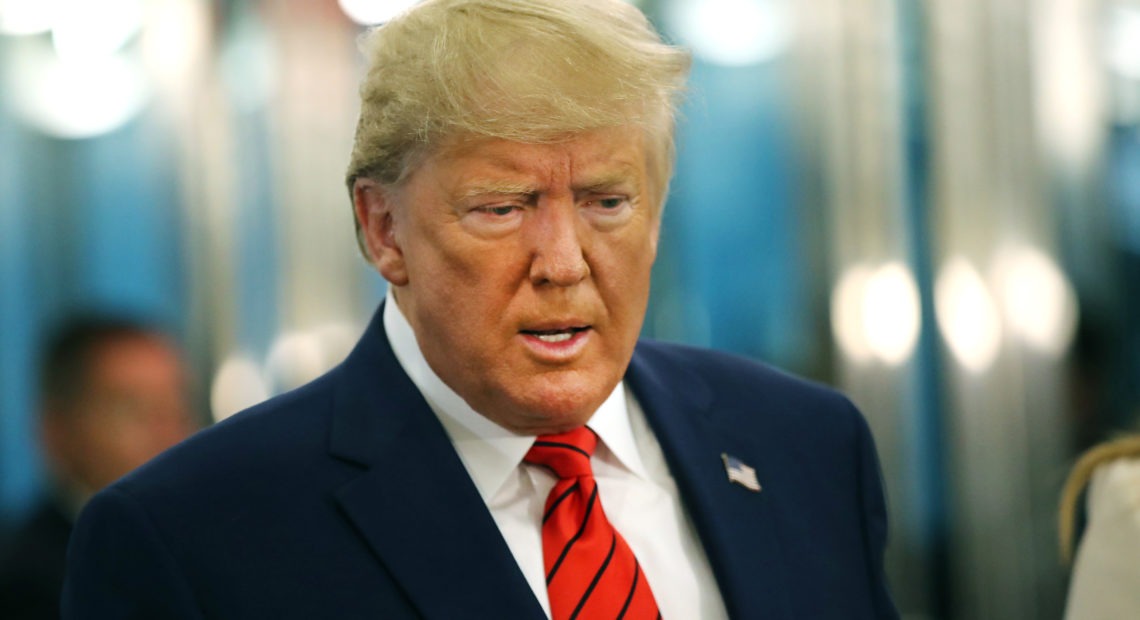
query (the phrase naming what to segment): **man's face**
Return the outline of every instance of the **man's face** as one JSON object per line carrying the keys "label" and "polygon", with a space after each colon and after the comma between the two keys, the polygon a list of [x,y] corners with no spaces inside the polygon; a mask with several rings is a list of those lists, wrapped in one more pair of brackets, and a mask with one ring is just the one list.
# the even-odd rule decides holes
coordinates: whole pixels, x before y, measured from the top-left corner
{"label": "man's face", "polygon": [[195,429],[190,409],[185,369],[176,350],[159,337],[136,336],[102,344],[94,352],[85,381],[84,393],[74,410],[64,415],[48,418],[45,430],[48,450],[61,472],[90,491],[96,491],[141,465],[167,448],[188,436]]}
{"label": "man's face", "polygon": [[641,130],[616,129],[586,133],[559,144],[528,144],[495,139],[479,139],[452,145],[423,163],[398,189],[385,193],[376,185],[357,185],[355,205],[378,269],[394,285],[399,305],[411,323],[423,354],[434,371],[478,412],[515,432],[534,434],[559,431],[584,424],[621,379],[630,359],[645,313],[659,230],[658,202],[648,178]]}

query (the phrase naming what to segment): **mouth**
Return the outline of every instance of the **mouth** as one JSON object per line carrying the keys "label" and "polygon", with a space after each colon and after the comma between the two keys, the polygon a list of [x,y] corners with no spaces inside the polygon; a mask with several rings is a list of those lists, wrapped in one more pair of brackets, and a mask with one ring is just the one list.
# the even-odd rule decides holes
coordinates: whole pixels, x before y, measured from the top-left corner
{"label": "mouth", "polygon": [[522,334],[533,337],[545,343],[554,344],[563,343],[571,340],[578,334],[589,330],[590,326],[574,326],[565,328],[534,330],[520,330]]}

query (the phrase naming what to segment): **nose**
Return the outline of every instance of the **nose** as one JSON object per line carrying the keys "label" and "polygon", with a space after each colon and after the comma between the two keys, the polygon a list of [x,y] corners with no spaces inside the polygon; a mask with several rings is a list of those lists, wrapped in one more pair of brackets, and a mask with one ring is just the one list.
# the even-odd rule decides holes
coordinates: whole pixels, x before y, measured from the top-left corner
{"label": "nose", "polygon": [[533,284],[566,287],[579,283],[589,276],[590,270],[582,240],[581,222],[572,198],[564,201],[552,201],[540,205],[529,222],[531,230],[532,258],[530,269],[530,277]]}

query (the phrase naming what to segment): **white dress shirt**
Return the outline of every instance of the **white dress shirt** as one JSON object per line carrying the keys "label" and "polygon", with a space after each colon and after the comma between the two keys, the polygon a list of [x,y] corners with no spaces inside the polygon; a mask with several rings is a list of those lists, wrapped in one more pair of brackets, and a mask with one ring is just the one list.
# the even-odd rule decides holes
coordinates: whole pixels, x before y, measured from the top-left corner
{"label": "white dress shirt", "polygon": [[1118,459],[1096,468],[1087,494],[1088,522],[1077,552],[1065,615],[1066,620],[1118,620],[1128,618],[1140,618],[1140,459]]}
{"label": "white dress shirt", "polygon": [[[635,398],[621,382],[589,421],[589,425],[600,437],[599,445],[591,461],[603,510],[638,558],[664,618],[713,620],[728,617],[707,558],[684,508],[660,447]],[[541,519],[548,494],[557,480],[547,469],[521,462],[536,438],[514,433],[476,412],[434,373],[423,357],[412,329],[389,291],[383,314],[384,326],[397,359],[440,420],[525,577],[549,618],[550,612],[542,555]]]}

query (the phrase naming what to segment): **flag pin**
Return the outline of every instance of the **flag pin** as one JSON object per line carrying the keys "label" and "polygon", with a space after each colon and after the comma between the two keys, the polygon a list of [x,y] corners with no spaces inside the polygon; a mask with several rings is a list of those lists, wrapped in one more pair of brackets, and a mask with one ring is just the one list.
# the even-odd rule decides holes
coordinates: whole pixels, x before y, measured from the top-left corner
{"label": "flag pin", "polygon": [[761,487],[757,478],[755,469],[744,463],[735,457],[722,452],[721,455],[729,481],[740,485],[753,492],[761,492]]}

